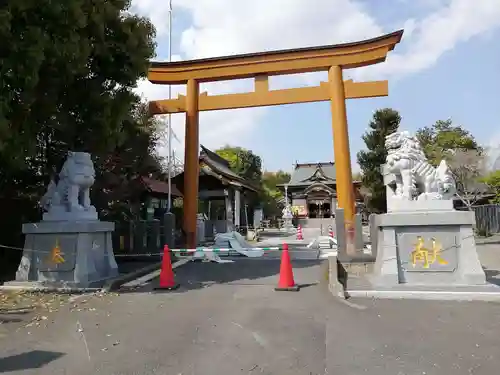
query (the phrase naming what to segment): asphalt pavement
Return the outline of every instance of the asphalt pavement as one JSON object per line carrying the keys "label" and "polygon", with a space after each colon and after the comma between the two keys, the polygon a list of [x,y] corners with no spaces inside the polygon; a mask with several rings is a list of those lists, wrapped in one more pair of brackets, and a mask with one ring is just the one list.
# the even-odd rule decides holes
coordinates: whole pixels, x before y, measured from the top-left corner
{"label": "asphalt pavement", "polygon": [[280,261],[271,259],[266,261],[242,260],[231,264],[191,263],[176,269],[176,277],[181,286],[176,292],[153,292],[156,280],[133,290],[125,290],[118,294],[83,297],[47,317],[39,326],[21,327],[0,340],[0,373],[52,375],[61,374],[201,374],[325,374],[325,302],[329,296],[316,285],[319,275],[318,261],[294,261],[296,282],[305,286],[298,292],[275,292]]}
{"label": "asphalt pavement", "polygon": [[432,375],[452,374],[457,375],[489,375],[499,373],[500,363],[500,304],[485,302],[459,302],[404,300],[350,300],[348,304],[336,304],[328,316],[326,351],[327,355],[326,364],[329,374],[411,375],[415,374]]}
{"label": "asphalt pavement", "polygon": [[480,302],[473,303],[406,300],[336,300],[319,284],[320,268],[318,261],[313,259],[299,259],[293,256],[295,282],[304,286],[299,292],[275,292],[274,287],[278,281],[279,259],[241,259],[229,264],[192,262],[176,269],[176,279],[182,286],[175,292],[154,292],[158,280],[116,293],[73,298],[56,312],[48,312],[36,323],[28,326],[4,323],[8,327],[0,337],[0,373],[53,375],[62,374],[146,375],[153,374],[191,375],[252,374],[306,375],[317,374],[353,375],[474,374],[496,374],[500,365],[500,304]]}

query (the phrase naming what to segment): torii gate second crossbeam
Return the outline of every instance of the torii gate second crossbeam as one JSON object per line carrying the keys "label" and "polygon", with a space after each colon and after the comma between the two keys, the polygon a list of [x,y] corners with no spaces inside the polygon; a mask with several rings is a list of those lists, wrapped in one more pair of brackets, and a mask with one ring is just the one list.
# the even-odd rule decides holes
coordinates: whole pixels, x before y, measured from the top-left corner
{"label": "torii gate second crossbeam", "polygon": [[[388,81],[363,82],[343,81],[343,70],[371,65],[385,61],[388,52],[394,49],[395,45],[401,41],[403,30],[361,42],[316,47],[268,52],[175,62],[152,62],[147,78],[154,84],[187,84],[187,94],[174,99],[150,102],[150,110],[152,114],[186,113],[184,178],[184,220],[183,225],[187,238],[187,247],[192,248],[196,247],[196,221],[198,194],[199,157],[199,111],[217,110],[324,101],[330,100],[331,106],[334,153],[337,170],[337,191],[339,207],[344,209],[346,224],[352,225],[355,212],[355,207],[345,100],[349,99],[388,96]],[[322,82],[319,86],[277,90],[269,90],[268,76],[313,72],[328,71],[328,82]],[[246,78],[255,78],[255,90],[250,93],[217,95],[213,96],[199,92],[199,83]]]}

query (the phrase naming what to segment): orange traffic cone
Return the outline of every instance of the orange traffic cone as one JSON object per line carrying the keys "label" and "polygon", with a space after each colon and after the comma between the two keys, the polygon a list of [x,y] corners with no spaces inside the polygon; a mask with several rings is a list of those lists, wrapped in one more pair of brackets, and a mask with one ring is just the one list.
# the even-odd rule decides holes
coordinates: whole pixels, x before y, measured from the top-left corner
{"label": "orange traffic cone", "polygon": [[297,230],[296,239],[298,240],[302,240],[304,239],[303,236],[302,228],[300,224],[297,226]]}
{"label": "orange traffic cone", "polygon": [[168,245],[164,245],[164,252],[162,260],[161,270],[160,273],[159,286],[154,289],[161,290],[174,290],[178,288],[179,284],[175,282],[174,274],[171,261],[170,252]]}
{"label": "orange traffic cone", "polygon": [[280,275],[278,285],[275,289],[277,291],[298,291],[300,287],[296,284],[295,284],[291,262],[287,244],[283,244],[280,269]]}

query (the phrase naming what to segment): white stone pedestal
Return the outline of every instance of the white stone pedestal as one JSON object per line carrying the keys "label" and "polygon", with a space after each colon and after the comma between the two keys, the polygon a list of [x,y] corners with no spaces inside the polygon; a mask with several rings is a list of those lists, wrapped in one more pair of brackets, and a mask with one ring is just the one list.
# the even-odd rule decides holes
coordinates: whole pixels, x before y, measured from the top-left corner
{"label": "white stone pedestal", "polygon": [[[104,285],[105,281],[118,275],[118,269],[114,255],[111,235],[115,226],[113,222],[103,222],[95,220],[87,221],[56,221],[24,224],[22,229],[26,236],[23,256],[16,275],[16,281],[33,281],[53,287],[86,288],[100,287]],[[54,261],[54,247],[58,246],[61,256],[58,261]]]}
{"label": "white stone pedestal", "polygon": [[[474,213],[462,211],[436,211],[393,212],[377,216],[377,225],[376,244],[377,257],[371,282],[375,286],[393,286],[401,284],[410,285],[445,286],[486,285],[486,279],[477,254],[473,229],[475,222]],[[423,251],[415,260],[412,256],[420,237],[423,244]],[[426,253],[428,255],[427,266],[424,257]],[[433,248],[438,249],[437,256],[433,252]],[[435,239],[434,246],[432,239]]]}

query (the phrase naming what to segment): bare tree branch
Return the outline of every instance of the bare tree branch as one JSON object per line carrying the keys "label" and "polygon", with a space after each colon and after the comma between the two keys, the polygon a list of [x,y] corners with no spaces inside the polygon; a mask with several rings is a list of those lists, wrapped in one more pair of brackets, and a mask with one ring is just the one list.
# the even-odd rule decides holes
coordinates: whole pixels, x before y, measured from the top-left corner
{"label": "bare tree branch", "polygon": [[467,150],[458,149],[449,151],[448,163],[450,170],[456,182],[457,188],[457,196],[467,207],[470,210],[473,204],[477,202],[481,198],[482,194],[487,192],[487,186],[479,181],[487,172],[487,159],[485,153],[477,150]]}

